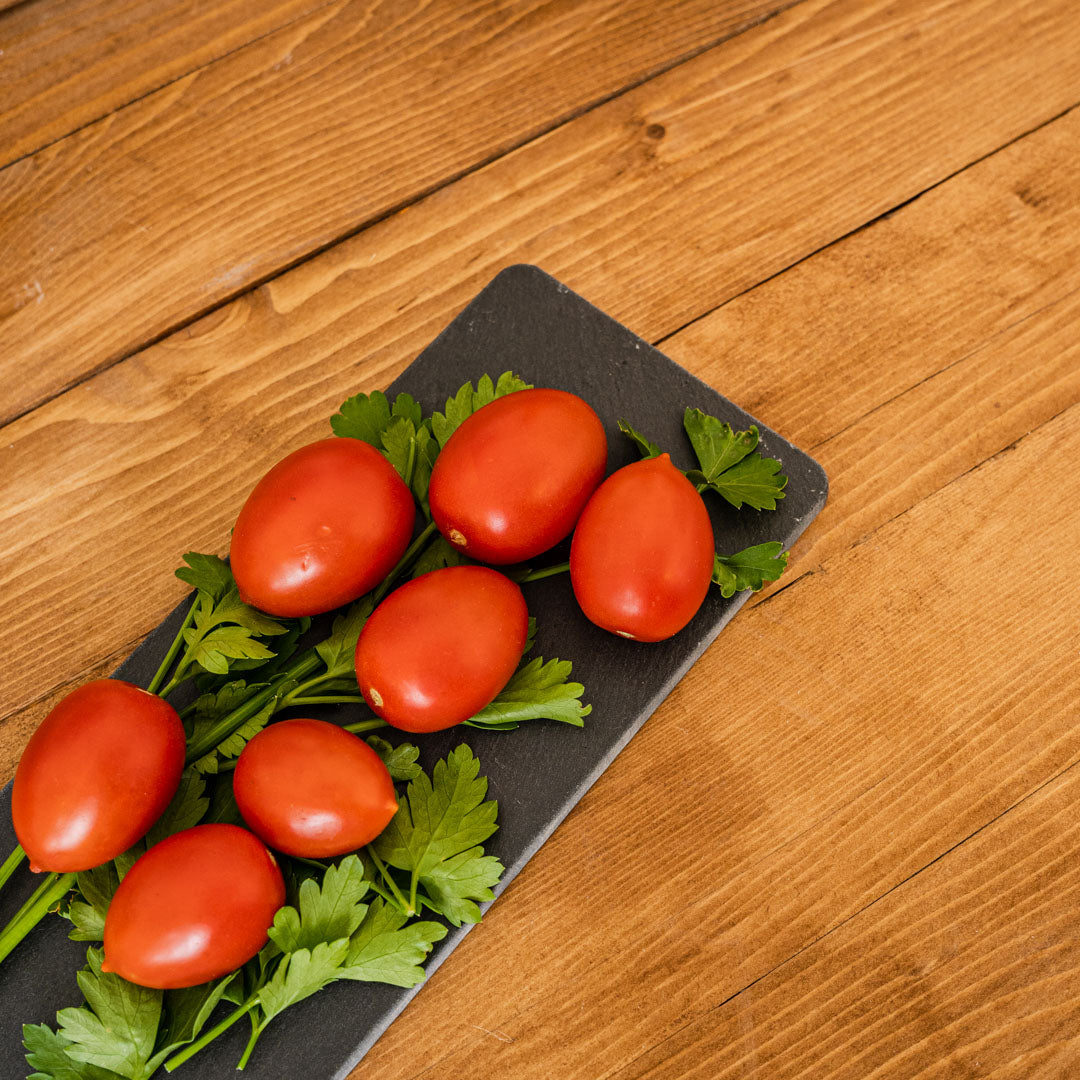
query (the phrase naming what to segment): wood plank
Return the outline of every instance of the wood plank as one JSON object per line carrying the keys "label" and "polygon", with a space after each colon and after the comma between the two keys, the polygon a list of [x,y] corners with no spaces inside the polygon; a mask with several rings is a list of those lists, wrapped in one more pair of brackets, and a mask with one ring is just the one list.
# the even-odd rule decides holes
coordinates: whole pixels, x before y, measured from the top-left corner
{"label": "wood plank", "polygon": [[[148,631],[183,594],[168,572],[186,549],[221,550],[238,505],[267,462],[325,431],[326,419],[346,394],[385,384],[500,264],[530,255],[592,297],[614,288],[604,265],[583,266],[566,230],[553,244],[547,227],[557,192],[522,186],[517,234],[488,234],[493,176],[479,173],[461,185],[375,228],[4,429],[0,581],[10,612],[0,629],[6,677],[0,689],[0,716],[33,707],[37,717],[55,686],[67,683]],[[797,269],[794,290],[780,276],[667,343],[674,357],[805,446],[816,442],[963,357],[1075,286],[1080,197],[1069,177],[1080,116],[1074,112]],[[1059,406],[1046,391],[1057,379],[1046,363],[1035,363],[1002,414],[985,394],[972,395],[968,437],[949,444],[939,464],[942,431],[926,431],[927,446],[875,436],[877,463],[891,464],[873,497],[863,494],[875,471],[859,469],[860,448],[825,459],[834,476],[830,507],[796,553],[830,533],[840,547],[1045,419]],[[660,265],[652,279],[616,298],[615,315],[657,337],[659,302],[671,285]],[[0,733],[0,757],[9,773],[30,719]],[[715,243],[718,272],[735,262]],[[850,514],[856,526],[849,535],[837,531]],[[457,266],[478,255],[468,274]],[[1040,193],[1024,203],[1016,190]],[[847,346],[852,325],[863,329]]]}
{"label": "wood plank", "polygon": [[1064,1079],[1075,1074],[1080,1060],[1080,1037],[1074,1024],[1080,987],[1080,940],[1076,932],[1076,911],[1080,896],[1080,827],[1075,810],[1080,793],[1080,767],[1074,766],[976,836],[743,993],[616,1074],[618,1080],[720,1080],[724,1077],[767,1077],[771,1080],[864,1080],[871,1077]]}
{"label": "wood plank", "polygon": [[234,0],[211,4],[196,0],[37,0],[0,15],[0,48],[3,58],[0,101],[0,167],[32,152],[287,23],[294,18],[325,4],[327,0]]}
{"label": "wood plank", "polygon": [[564,118],[790,4],[793,0],[691,0],[669,7],[638,0],[517,0],[513,3],[420,4],[412,0],[337,0],[0,172],[0,251],[0,317],[4,322],[0,381],[6,387],[0,414],[10,416],[369,221],[557,124]]}
{"label": "wood plank", "polygon": [[[1080,758],[1075,699],[1080,670],[1073,614],[1080,599],[1080,475],[1055,466],[1080,454],[1079,404],[909,510],[773,599],[741,613],[458,951],[353,1075],[359,1080],[472,1080],[550,1075],[573,1080],[628,1079],[673,1048],[688,1047],[661,1076],[722,1075],[687,1065],[714,1050],[721,1062],[724,1038],[711,1038],[725,1001],[863,909]],[[1046,605],[1046,577],[1015,572],[1034,538],[1052,538],[1055,599]],[[767,1046],[768,1028],[751,1031]],[[1058,328],[1064,341],[1074,315]]]}

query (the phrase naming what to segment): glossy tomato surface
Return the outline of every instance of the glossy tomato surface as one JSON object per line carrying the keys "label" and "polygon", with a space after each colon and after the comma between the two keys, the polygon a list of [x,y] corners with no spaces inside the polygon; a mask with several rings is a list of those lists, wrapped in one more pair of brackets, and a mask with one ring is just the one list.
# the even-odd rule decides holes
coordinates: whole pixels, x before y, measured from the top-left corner
{"label": "glossy tomato surface", "polygon": [[713,569],[714,539],[709,514],[697,490],[671,463],[667,453],[655,458],[638,461],[615,472],[599,487],[581,515],[571,547],[570,570],[574,594],[585,615],[598,626],[625,637],[641,641],[657,641],[671,637],[689,622],[701,605],[709,589]]}
{"label": "glossy tomato surface", "polygon": [[359,687],[370,707],[391,725],[410,732],[428,732],[450,727],[471,717],[490,702],[507,683],[519,663],[528,636],[528,612],[520,588],[502,574],[486,567],[463,566],[431,571],[398,588],[379,605],[360,634],[356,654],[356,669]]}
{"label": "glossy tomato surface", "polygon": [[416,512],[413,497],[393,467],[370,444],[351,438],[330,438],[306,446],[285,457],[260,480],[242,508],[233,533],[230,552],[232,569],[243,601],[271,614],[292,617],[322,613],[354,600],[378,584],[401,557],[410,541]]}
{"label": "glossy tomato surface", "polygon": [[429,499],[433,517],[444,536],[475,560],[503,565],[530,559],[552,547],[570,533],[591,493],[605,476],[607,444],[603,426],[593,409],[577,395],[554,389],[535,389],[515,392],[490,402],[464,421],[452,435],[435,462],[430,481]]}
{"label": "glossy tomato surface", "polygon": [[34,870],[65,872],[86,870],[116,857],[140,838],[162,813],[177,789],[185,759],[185,733],[176,711],[166,701],[127,682],[101,678],[76,689],[59,702],[34,732],[17,766],[12,793],[12,815],[16,834]]}
{"label": "glossy tomato surface", "polygon": [[313,719],[292,719],[272,724],[256,735],[240,754],[233,777],[233,791],[245,823],[269,846],[288,854],[311,858],[329,857],[352,851],[370,842],[385,828],[398,808],[392,779],[381,759],[362,739],[333,724]]}
{"label": "glossy tomato surface", "polygon": [[219,977],[247,962],[266,943],[275,912],[286,901],[282,873],[267,847],[251,833],[231,824],[199,825],[164,839],[139,858],[123,879],[107,910],[104,934],[104,969],[142,986],[164,989],[193,986]]}

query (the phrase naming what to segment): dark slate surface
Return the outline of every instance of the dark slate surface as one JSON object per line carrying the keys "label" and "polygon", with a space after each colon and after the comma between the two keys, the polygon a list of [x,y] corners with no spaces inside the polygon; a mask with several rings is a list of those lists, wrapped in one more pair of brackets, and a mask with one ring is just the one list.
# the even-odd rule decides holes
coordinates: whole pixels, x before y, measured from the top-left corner
{"label": "dark slate surface", "polygon": [[[684,407],[691,404],[743,428],[755,420],[639,338],[535,267],[520,265],[502,271],[391,386],[388,392],[409,391],[430,412],[467,380],[511,369],[538,386],[560,387],[578,393],[595,408],[609,429],[609,471],[638,456],[615,426],[625,416],[685,468],[695,463],[680,423]],[[540,623],[535,655],[569,658],[594,710],[582,731],[543,721],[504,735],[459,729],[422,738],[425,766],[465,739],[473,746],[500,802],[500,827],[488,848],[507,865],[504,888],[543,843],[740,607],[747,593],[725,601],[714,588],[693,622],[671,641],[651,645],[630,643],[592,627],[576,608],[566,575],[525,585],[529,607]],[[416,991],[348,983],[335,985],[291,1009],[267,1029],[245,1074],[253,1080],[317,1080],[345,1077]],[[57,1008],[81,1001],[73,978],[86,946],[66,940],[66,922],[51,917],[0,968],[0,1077],[17,1079],[28,1072],[21,1053],[20,1024],[53,1021]],[[827,481],[820,465],[761,424],[761,452],[780,459],[789,478],[786,497],[775,512],[734,511],[715,496],[708,499],[720,550],[729,552],[774,538],[792,544],[825,503]],[[205,1080],[232,1076],[248,1032],[242,1023],[181,1069],[178,1075]],[[118,670],[119,675],[145,686],[178,627],[182,608],[173,613]],[[0,915],[5,921],[34,886],[22,870],[3,892]],[[0,796],[0,852],[11,851],[10,786]],[[466,933],[467,927],[452,932],[431,954],[429,972],[439,965]],[[567,557],[560,548],[549,561]]]}

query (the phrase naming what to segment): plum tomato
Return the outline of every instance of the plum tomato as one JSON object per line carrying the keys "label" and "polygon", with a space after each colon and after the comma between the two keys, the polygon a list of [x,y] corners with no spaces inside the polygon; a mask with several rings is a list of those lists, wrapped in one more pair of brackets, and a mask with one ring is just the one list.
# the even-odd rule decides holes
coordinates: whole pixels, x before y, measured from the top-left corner
{"label": "plum tomato", "polygon": [[292,719],[272,724],[252,738],[239,757],[233,777],[233,790],[237,804],[246,823],[267,845],[286,854],[310,858],[327,858],[358,849],[373,840],[387,825],[398,808],[393,782],[380,757],[359,737],[331,723],[313,719]]}
{"label": "plum tomato", "polygon": [[275,858],[260,840],[247,830],[228,824],[199,825],[168,837],[142,855],[123,878],[108,908],[104,930],[104,971],[111,971],[136,984],[159,989],[183,988],[213,980],[241,966],[266,944],[275,913],[285,902],[284,882]]}
{"label": "plum tomato", "polygon": [[459,426],[436,459],[430,479],[429,498],[433,518],[443,536],[475,560],[502,565],[530,559],[552,547],[570,533],[589,497],[605,475],[607,443],[603,425],[591,407],[577,395],[557,389],[533,389],[511,393],[482,407]]}
{"label": "plum tomato", "polygon": [[372,614],[360,634],[356,652],[356,673],[362,694],[372,709],[392,726],[411,732],[431,732],[459,724],[487,705],[509,681],[520,660],[528,635],[528,612],[520,588],[501,573],[481,566],[460,566],[431,571],[411,581],[390,594]]}
{"label": "plum tomato", "polygon": [[685,626],[699,609],[708,591],[713,570],[714,538],[708,511],[694,486],[672,465],[666,453],[634,463],[614,472],[596,491],[580,517],[571,546],[570,569],[573,592],[583,612],[594,624],[624,637],[642,641],[658,641],[671,637]]}
{"label": "plum tomato", "polygon": [[288,617],[311,615],[334,609],[361,596],[380,582],[398,561],[410,543],[415,517],[414,498],[393,467],[373,446],[353,438],[330,438],[310,444],[285,457],[258,482],[240,511],[232,537],[229,557],[242,600],[273,615]]}
{"label": "plum tomato", "polygon": [[17,838],[29,857],[31,869],[65,873],[86,870],[116,857],[138,840],[160,816],[176,792],[184,765],[186,736],[177,712],[166,701],[130,683],[113,679],[98,679],[75,689],[57,704],[34,732],[17,766],[12,793],[12,816]]}

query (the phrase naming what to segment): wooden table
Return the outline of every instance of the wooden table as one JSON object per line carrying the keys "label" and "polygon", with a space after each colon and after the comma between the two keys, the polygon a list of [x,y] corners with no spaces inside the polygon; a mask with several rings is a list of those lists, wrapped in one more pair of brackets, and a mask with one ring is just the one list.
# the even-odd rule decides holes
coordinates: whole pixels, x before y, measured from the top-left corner
{"label": "wooden table", "polygon": [[319,434],[344,395],[384,386],[501,266],[523,260],[541,265],[820,459],[832,477],[830,504],[795,549],[788,575],[744,610],[353,1075],[359,1080],[793,1078],[1063,1078],[1080,1076],[1080,709],[1080,468],[1080,11],[1072,0],[573,0],[425,4],[332,0],[27,0],[0,14],[0,596],[0,754],[6,781],[29,734],[62,692],[113,667],[184,593],[170,573],[184,549],[223,550],[240,500],[268,463]]}

